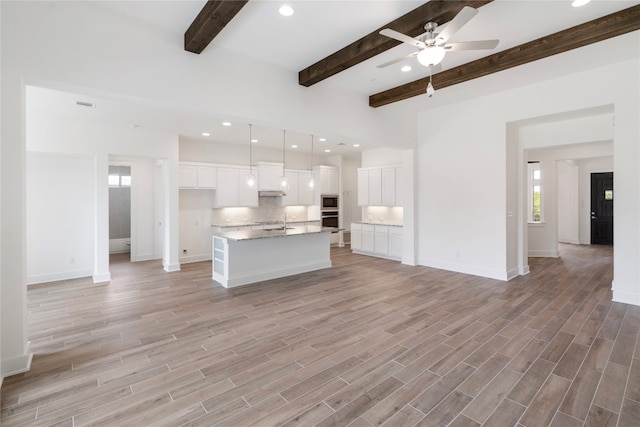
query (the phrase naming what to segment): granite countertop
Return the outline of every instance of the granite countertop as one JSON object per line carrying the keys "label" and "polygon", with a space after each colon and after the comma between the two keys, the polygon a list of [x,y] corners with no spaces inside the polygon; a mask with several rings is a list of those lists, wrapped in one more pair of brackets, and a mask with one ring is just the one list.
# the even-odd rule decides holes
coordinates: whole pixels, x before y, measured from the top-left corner
{"label": "granite countertop", "polygon": [[338,229],[331,227],[324,227],[313,225],[307,225],[303,226],[300,225],[296,226],[289,226],[285,229],[280,228],[267,230],[241,230],[221,232],[213,232],[214,237],[220,237],[235,241],[250,240],[268,238],[284,237],[288,236],[308,234],[337,231]]}
{"label": "granite countertop", "polygon": [[[212,224],[212,227],[218,227],[222,228],[229,227],[246,227],[262,225],[282,225],[284,221],[281,220],[277,221],[268,221],[250,222],[228,223],[224,223]],[[300,224],[308,222],[318,222],[321,220],[290,220],[286,222],[289,224]]]}
{"label": "granite countertop", "polygon": [[403,224],[399,223],[395,223],[382,221],[351,221],[354,223],[359,224],[380,225],[390,226],[399,227],[403,227]]}

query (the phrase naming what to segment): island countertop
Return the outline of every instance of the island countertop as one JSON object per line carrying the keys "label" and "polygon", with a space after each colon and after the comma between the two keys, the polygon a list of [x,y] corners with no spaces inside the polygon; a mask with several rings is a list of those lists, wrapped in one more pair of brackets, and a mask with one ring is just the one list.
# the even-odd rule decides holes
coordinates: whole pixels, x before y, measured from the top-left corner
{"label": "island countertop", "polygon": [[331,227],[324,227],[316,225],[305,225],[289,226],[289,224],[286,228],[282,227],[273,229],[251,230],[251,229],[220,232],[214,232],[213,235],[214,236],[236,241],[262,239],[299,235],[321,233],[329,233],[337,231],[338,229]]}

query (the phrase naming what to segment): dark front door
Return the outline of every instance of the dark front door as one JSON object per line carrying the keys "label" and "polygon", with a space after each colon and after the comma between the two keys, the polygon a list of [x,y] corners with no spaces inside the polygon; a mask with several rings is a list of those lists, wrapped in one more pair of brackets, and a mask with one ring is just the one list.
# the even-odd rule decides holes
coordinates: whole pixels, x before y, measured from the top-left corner
{"label": "dark front door", "polygon": [[613,245],[613,172],[608,172],[604,173],[591,173],[591,244]]}

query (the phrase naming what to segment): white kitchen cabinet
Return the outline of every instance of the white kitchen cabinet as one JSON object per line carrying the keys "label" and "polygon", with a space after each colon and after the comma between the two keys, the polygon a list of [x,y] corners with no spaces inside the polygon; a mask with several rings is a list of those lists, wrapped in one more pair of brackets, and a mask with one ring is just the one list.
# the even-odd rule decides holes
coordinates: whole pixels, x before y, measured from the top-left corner
{"label": "white kitchen cabinet", "polygon": [[258,181],[258,189],[262,191],[281,191],[280,180],[283,174],[283,163],[258,162],[258,173],[260,177]]}
{"label": "white kitchen cabinet", "polygon": [[244,169],[236,168],[218,168],[216,199],[216,207],[258,207],[258,190],[249,188],[246,183],[246,179],[249,173],[248,167]]}
{"label": "white kitchen cabinet", "polygon": [[350,227],[351,235],[351,239],[350,246],[352,250],[362,250],[362,224],[356,223],[351,223]]}
{"label": "white kitchen cabinet", "polygon": [[381,190],[382,186],[382,173],[381,169],[370,169],[369,172],[369,206],[381,206],[382,204]]}
{"label": "white kitchen cabinet", "polygon": [[182,163],[179,166],[179,188],[190,189],[215,189],[217,182],[217,167],[212,166]]}
{"label": "white kitchen cabinet", "polygon": [[396,206],[396,167],[390,167],[386,168],[381,168],[381,206]]}
{"label": "white kitchen cabinet", "polygon": [[286,175],[288,179],[289,184],[289,188],[285,191],[286,195],[282,196],[281,203],[284,206],[299,206],[299,174],[295,171],[287,170]]}
{"label": "white kitchen cabinet", "polygon": [[389,227],[382,225],[374,225],[374,253],[381,255],[389,255]]}
{"label": "white kitchen cabinet", "polygon": [[403,246],[402,241],[403,227],[399,226],[380,225],[356,223],[351,223],[351,250],[356,253],[361,254],[396,260],[401,260],[403,255]]}
{"label": "white kitchen cabinet", "polygon": [[389,257],[396,259],[402,259],[403,255],[403,227],[389,226]]}
{"label": "white kitchen cabinet", "polygon": [[298,171],[298,204],[304,206],[314,205],[314,187],[309,187],[309,182],[312,177],[312,172],[308,171]]}
{"label": "white kitchen cabinet", "polygon": [[357,200],[358,206],[369,206],[369,171],[362,169],[358,169],[357,173],[358,179],[358,187]]}
{"label": "white kitchen cabinet", "polygon": [[198,188],[207,189],[215,189],[217,186],[217,168],[208,166],[197,166],[197,182]]}
{"label": "white kitchen cabinet", "polygon": [[361,250],[365,252],[375,253],[375,226],[370,224],[362,224],[362,234],[361,239],[362,241]]}
{"label": "white kitchen cabinet", "polygon": [[320,194],[339,194],[339,172],[337,168],[332,166],[326,166],[323,165],[314,167],[314,171],[319,172],[315,175],[319,177],[319,181],[317,184],[317,188]]}
{"label": "white kitchen cabinet", "polygon": [[402,184],[402,171],[400,167],[396,167],[395,170],[395,206],[403,206],[403,201],[402,196],[404,189],[403,191]]}

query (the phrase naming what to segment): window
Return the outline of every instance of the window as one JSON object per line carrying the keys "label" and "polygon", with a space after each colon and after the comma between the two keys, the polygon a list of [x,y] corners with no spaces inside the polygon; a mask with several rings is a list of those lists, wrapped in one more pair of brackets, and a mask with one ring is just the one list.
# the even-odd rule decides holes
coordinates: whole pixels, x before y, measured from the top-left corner
{"label": "window", "polygon": [[109,187],[130,187],[131,185],[131,176],[129,175],[109,174],[108,179],[108,183]]}
{"label": "window", "polygon": [[541,180],[541,171],[539,162],[530,162],[528,165],[528,182],[529,194],[528,201],[529,199],[528,220],[530,222],[542,222],[542,200],[541,193],[542,189]]}

